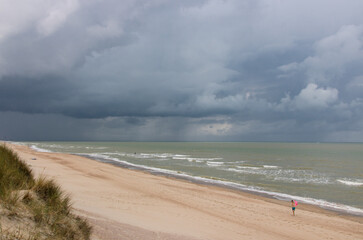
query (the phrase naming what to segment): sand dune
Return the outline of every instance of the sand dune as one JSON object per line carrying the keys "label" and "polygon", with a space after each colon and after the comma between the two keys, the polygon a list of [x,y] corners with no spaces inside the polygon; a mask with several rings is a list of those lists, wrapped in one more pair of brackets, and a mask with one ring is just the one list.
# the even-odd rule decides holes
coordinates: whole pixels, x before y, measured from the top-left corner
{"label": "sand dune", "polygon": [[27,147],[6,143],[11,147],[30,165],[36,175],[42,174],[55,179],[72,198],[74,207],[78,213],[88,218],[94,228],[93,239],[166,239],[185,240],[208,239],[224,240],[229,239],[357,239],[363,239],[363,218],[343,215],[323,210],[317,207],[299,204],[295,217],[291,215],[290,203],[266,198],[250,194],[212,186],[196,184],[181,180],[158,176],[147,173],[125,169],[77,156],[65,154],[37,152]]}

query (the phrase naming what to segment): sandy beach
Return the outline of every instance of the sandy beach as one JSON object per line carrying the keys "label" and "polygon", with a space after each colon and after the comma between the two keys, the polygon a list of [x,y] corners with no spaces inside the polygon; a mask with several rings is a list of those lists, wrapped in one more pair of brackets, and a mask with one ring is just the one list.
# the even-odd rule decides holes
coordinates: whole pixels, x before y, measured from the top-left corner
{"label": "sandy beach", "polygon": [[236,239],[363,239],[363,218],[339,214],[308,205],[299,204],[296,212],[296,216],[292,216],[290,202],[286,202],[267,198],[251,194],[208,185],[201,185],[185,181],[122,168],[73,155],[56,153],[37,152],[25,146],[5,143],[10,147],[26,162],[30,165],[36,176],[44,175],[56,180],[71,197],[75,211],[79,214],[87,218],[94,228],[93,239],[161,239],[182,240],[213,239],[217,240]]}

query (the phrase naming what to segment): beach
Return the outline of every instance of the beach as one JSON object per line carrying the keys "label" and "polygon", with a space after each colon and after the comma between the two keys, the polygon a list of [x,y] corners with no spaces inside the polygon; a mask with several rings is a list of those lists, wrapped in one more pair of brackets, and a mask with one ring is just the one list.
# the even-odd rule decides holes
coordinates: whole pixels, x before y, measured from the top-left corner
{"label": "beach", "polygon": [[329,211],[311,205],[299,204],[296,211],[296,216],[292,216],[290,201],[282,201],[244,192],[211,185],[204,185],[170,177],[153,175],[149,173],[122,168],[83,157],[74,155],[59,153],[38,152],[26,146],[5,143],[10,147],[29,165],[37,176],[43,175],[53,179],[69,194],[73,202],[73,206],[77,213],[87,218],[94,228],[93,239],[178,239],[183,240],[208,239],[363,239],[363,218]]}

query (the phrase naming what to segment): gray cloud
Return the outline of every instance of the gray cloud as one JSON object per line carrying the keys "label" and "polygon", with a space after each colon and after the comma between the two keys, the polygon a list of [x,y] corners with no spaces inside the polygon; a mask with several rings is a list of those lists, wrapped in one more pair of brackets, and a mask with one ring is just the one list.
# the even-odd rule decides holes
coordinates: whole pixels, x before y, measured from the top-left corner
{"label": "gray cloud", "polygon": [[[363,17],[360,10],[363,6],[362,1],[289,1],[245,0],[155,1],[132,0],[122,1],[84,1],[80,0],[52,1],[34,0],[25,2],[3,1],[0,14],[0,111],[5,128],[0,130],[10,137],[24,139],[48,139],[115,140],[170,140],[263,141],[363,141],[361,131],[363,112],[362,98],[363,94]],[[19,131],[22,120],[11,121],[20,117],[34,130]],[[58,124],[57,119],[68,124]],[[54,129],[65,128],[61,132]]]}

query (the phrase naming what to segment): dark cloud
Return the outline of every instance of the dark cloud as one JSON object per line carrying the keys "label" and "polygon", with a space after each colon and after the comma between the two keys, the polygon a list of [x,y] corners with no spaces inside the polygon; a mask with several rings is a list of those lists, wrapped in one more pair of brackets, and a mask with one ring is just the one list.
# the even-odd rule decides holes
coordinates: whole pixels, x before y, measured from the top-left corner
{"label": "dark cloud", "polygon": [[53,1],[34,0],[21,3],[5,1],[0,11],[0,79],[0,106],[1,120],[5,127],[0,130],[11,138],[31,140],[151,140],[282,141],[363,141],[362,127],[363,107],[363,27],[362,2],[353,0],[348,2],[326,0],[314,1],[277,1],[253,0],[147,1],[141,0],[109,1],[83,1],[79,0]]}

